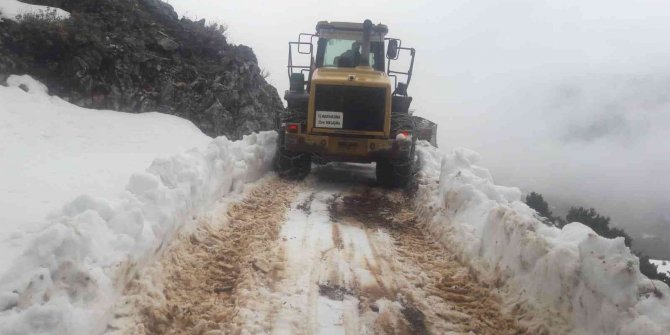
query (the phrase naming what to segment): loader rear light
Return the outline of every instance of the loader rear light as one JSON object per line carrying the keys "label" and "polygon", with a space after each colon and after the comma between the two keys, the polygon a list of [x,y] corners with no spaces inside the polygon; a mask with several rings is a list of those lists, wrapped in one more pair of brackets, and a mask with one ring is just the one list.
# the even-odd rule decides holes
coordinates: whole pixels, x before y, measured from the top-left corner
{"label": "loader rear light", "polygon": [[411,132],[404,130],[398,132],[395,138],[398,141],[410,141],[411,139]]}
{"label": "loader rear light", "polygon": [[298,133],[299,129],[299,124],[294,123],[291,123],[287,124],[286,128],[289,133]]}

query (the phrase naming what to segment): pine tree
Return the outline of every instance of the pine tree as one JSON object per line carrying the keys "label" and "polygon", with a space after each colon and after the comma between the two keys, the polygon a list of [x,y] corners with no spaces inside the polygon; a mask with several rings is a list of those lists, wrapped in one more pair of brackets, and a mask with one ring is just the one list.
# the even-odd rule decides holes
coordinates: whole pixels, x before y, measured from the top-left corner
{"label": "pine tree", "polygon": [[535,210],[540,216],[546,219],[549,223],[553,223],[554,221],[553,213],[549,210],[549,206],[547,202],[546,202],[541,194],[535,192],[531,192],[531,193],[527,195],[525,199],[525,203],[531,208]]}
{"label": "pine tree", "polygon": [[593,229],[598,235],[609,238],[623,237],[626,246],[630,247],[633,239],[621,229],[617,228],[610,228],[610,217],[602,216],[592,208],[587,209],[583,207],[571,207],[566,217],[567,222],[579,222]]}

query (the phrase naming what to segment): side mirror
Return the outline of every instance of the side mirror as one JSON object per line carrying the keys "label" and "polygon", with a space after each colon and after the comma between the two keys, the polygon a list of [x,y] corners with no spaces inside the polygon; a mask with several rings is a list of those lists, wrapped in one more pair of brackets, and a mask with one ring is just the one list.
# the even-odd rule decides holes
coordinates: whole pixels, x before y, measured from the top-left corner
{"label": "side mirror", "polygon": [[387,54],[388,55],[386,55],[388,59],[396,59],[398,55],[398,51],[399,41],[396,39],[390,39],[388,43]]}

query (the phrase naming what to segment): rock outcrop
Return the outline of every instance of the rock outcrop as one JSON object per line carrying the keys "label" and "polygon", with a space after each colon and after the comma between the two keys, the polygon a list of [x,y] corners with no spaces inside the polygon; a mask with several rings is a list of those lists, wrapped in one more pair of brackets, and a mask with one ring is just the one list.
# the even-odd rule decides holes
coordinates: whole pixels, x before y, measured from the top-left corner
{"label": "rock outcrop", "polygon": [[181,116],[192,121],[205,133],[211,136],[225,135],[236,140],[248,132],[273,129],[276,114],[284,108],[275,88],[268,84],[263,77],[252,49],[246,46],[227,44],[223,26],[179,17],[170,5],[158,0],[33,0],[27,2],[61,8],[71,13],[70,19],[61,21],[53,18],[48,13],[24,16],[21,20],[0,22],[0,82],[10,74],[28,74],[46,83],[51,93],[83,107],[116,110],[137,113],[155,111]]}

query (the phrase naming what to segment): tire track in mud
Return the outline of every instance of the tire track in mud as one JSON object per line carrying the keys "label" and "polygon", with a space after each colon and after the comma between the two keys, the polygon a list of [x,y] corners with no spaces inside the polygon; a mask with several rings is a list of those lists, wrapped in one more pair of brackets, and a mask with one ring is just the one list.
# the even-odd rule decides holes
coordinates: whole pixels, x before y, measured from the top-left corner
{"label": "tire track in mud", "polygon": [[[286,212],[296,193],[295,184],[273,179],[256,188],[240,202],[232,204],[224,217],[216,222],[203,223],[191,234],[179,237],[169,248],[158,263],[145,271],[143,276],[132,281],[127,287],[122,300],[115,312],[115,319],[107,328],[125,334],[183,334],[210,335],[239,333],[241,326],[238,322],[241,306],[247,305],[247,300],[257,298],[246,294],[263,286],[271,286],[281,269],[281,260],[276,258],[283,255],[276,242]],[[272,317],[272,313],[267,313],[267,317]]]}
{"label": "tire track in mud", "polygon": [[[380,290],[371,295],[369,291],[360,288],[350,293],[358,297],[362,314],[369,307],[374,313],[380,309],[374,304],[381,299],[397,302],[401,310],[390,311],[390,315],[378,315],[373,325],[374,333],[395,334],[436,334],[453,333],[494,334],[526,334],[526,330],[517,325],[514,318],[501,312],[501,301],[487,286],[479,282],[469,268],[458,262],[450,252],[427,236],[417,224],[417,219],[410,205],[412,201],[408,196],[397,191],[392,192],[367,188],[362,191],[353,193],[333,200],[329,207],[331,218],[336,222],[364,225],[375,259],[381,253],[376,250],[376,237],[371,231],[379,230],[389,235],[393,246],[392,257],[382,260],[378,259],[377,263],[390,262],[390,269],[395,273],[386,273],[378,267],[367,265],[374,276]],[[384,287],[383,277],[392,277],[393,287]]]}

